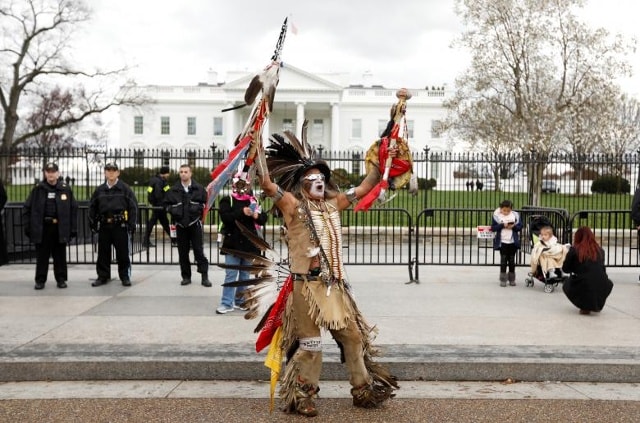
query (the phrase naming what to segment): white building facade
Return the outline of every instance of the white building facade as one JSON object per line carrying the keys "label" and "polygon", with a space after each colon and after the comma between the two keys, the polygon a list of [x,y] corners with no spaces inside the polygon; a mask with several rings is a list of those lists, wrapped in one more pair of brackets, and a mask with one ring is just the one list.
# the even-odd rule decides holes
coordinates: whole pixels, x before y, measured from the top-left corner
{"label": "white building facade", "polygon": [[[119,147],[137,149],[208,149],[214,144],[220,150],[230,149],[246,123],[251,106],[222,113],[223,109],[243,103],[244,93],[254,73],[228,74],[229,82],[217,83],[215,72],[210,72],[210,81],[193,86],[144,86],[138,88],[152,101],[142,107],[120,107],[120,125]],[[304,119],[309,121],[307,134],[310,144],[325,151],[365,152],[387,125],[391,106],[397,102],[395,94],[398,88],[385,88],[381,86],[347,85],[340,81],[342,75],[315,75],[287,64],[282,67],[274,103],[274,109],[264,130],[264,135],[289,129],[299,136]],[[426,87],[422,90],[408,87],[413,96],[407,103],[407,123],[409,130],[409,143],[413,152],[423,151],[427,146],[432,152],[448,150],[449,141],[437,131],[446,114],[443,104],[448,95],[444,87]]]}

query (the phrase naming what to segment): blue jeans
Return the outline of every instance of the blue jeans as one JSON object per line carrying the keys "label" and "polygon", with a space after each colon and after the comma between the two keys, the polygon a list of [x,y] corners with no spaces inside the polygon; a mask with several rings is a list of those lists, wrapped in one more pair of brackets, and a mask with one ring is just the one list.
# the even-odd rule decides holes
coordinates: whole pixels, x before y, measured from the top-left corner
{"label": "blue jeans", "polygon": [[[236,292],[242,292],[246,287],[233,287],[223,286],[222,296],[220,305],[229,308],[234,307]],[[246,280],[250,278],[250,272],[233,269],[225,269],[225,276],[224,283],[237,281],[238,280]],[[250,265],[252,264],[250,260],[245,259],[229,254],[225,254],[225,264],[230,265]]]}

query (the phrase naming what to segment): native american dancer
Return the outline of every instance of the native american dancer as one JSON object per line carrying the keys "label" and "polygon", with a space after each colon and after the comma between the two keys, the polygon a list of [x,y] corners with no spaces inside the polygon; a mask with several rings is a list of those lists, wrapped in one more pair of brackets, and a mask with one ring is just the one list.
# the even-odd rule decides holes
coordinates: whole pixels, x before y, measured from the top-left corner
{"label": "native american dancer", "polygon": [[[370,147],[365,156],[365,166],[369,172],[373,167],[377,167],[382,175],[381,181],[353,207],[355,211],[366,211],[377,201],[383,203],[388,201],[396,195],[387,198],[387,190],[394,191],[401,188],[409,182],[409,193],[417,195],[417,179],[413,173],[413,162],[408,143],[408,132],[406,122],[406,102],[413,96],[407,89],[403,88],[395,93],[399,101],[390,108],[390,119],[385,130],[381,135],[380,139],[375,141]],[[392,158],[388,152],[394,148],[398,154]]]}
{"label": "native american dancer", "polygon": [[[275,304],[267,313],[269,317],[266,321],[272,337],[274,326],[281,324],[281,339],[279,347],[286,355],[287,364],[281,383],[280,397],[284,404],[284,411],[309,416],[317,415],[315,400],[318,392],[322,358],[321,329],[329,330],[340,347],[342,361],[348,366],[354,407],[375,408],[394,395],[393,391],[398,388],[396,380],[387,369],[371,360],[378,352],[372,345],[376,330],[366,322],[355,303],[343,266],[340,212],[365,195],[380,181],[381,175],[377,167],[372,167],[360,185],[341,194],[331,180],[331,171],[324,161],[315,161],[303,130],[302,143],[291,133],[285,132],[287,140],[277,134],[272,136],[266,159],[262,153],[258,155],[257,170],[261,187],[266,195],[271,198],[283,217],[287,232],[290,275]],[[256,344],[257,349],[265,346],[270,340],[264,338]],[[394,158],[398,151],[391,147],[389,154]],[[247,289],[247,294],[250,298],[252,289]]]}

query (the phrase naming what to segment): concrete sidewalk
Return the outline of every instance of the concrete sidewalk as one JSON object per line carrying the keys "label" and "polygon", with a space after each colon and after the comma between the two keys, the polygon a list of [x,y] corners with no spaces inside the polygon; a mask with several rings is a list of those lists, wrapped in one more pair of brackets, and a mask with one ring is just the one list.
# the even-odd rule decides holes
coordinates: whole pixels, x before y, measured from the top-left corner
{"label": "concrete sidewalk", "polygon": [[[527,289],[524,284],[527,268],[517,268],[517,287],[498,287],[498,267],[421,266],[419,284],[406,284],[408,276],[404,266],[349,266],[347,270],[363,315],[380,330],[376,343],[384,352],[380,360],[387,363],[401,380],[477,381],[497,380],[640,383],[640,288],[637,269],[608,269],[615,286],[603,312],[582,317],[559,289],[545,294],[541,283]],[[89,285],[95,274],[94,266],[70,265],[68,289],[57,289],[51,275],[44,291],[33,290],[34,265],[12,265],[0,267],[0,381],[129,380],[265,380],[270,374],[263,364],[266,351],[256,354],[254,349],[256,320],[246,321],[240,311],[216,316],[224,271],[212,266],[210,275],[215,287],[207,289],[196,282],[188,286],[180,286],[179,266],[133,266],[132,287],[124,288],[117,279],[96,289]],[[345,380],[347,375],[331,337],[325,334],[323,380]]]}

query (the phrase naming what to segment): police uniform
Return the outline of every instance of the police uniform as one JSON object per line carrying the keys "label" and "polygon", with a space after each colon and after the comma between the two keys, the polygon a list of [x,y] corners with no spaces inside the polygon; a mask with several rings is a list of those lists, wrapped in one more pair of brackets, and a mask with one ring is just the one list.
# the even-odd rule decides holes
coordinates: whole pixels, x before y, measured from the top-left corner
{"label": "police uniform", "polygon": [[197,271],[202,274],[202,286],[211,287],[211,283],[208,279],[208,273],[209,263],[203,252],[203,238],[202,215],[207,198],[207,193],[203,186],[191,179],[191,183],[186,189],[180,181],[173,185],[165,197],[165,204],[172,217],[172,222],[176,224],[178,251],[182,279],[181,285],[191,284],[191,267],[189,256],[189,248],[193,246],[194,257],[197,264]]}
{"label": "police uniform", "polygon": [[[70,187],[65,183],[58,180],[54,185],[50,185],[45,179],[33,188],[24,205],[23,212],[23,220],[25,234],[35,244],[36,256],[35,289],[43,289],[47,278],[49,258],[53,257],[53,267],[54,275],[58,288],[66,288],[67,274],[66,249],[67,243],[77,235],[77,204]],[[50,172],[58,172],[58,166],[54,163],[48,163],[43,170]]]}
{"label": "police uniform", "polygon": [[[91,286],[99,286],[108,282],[111,278],[111,245],[115,250],[119,277],[124,286],[130,286],[131,263],[129,254],[130,236],[135,230],[137,211],[137,200],[134,193],[126,183],[119,179],[113,186],[109,186],[107,181],[97,187],[91,198],[89,206],[89,219],[92,230],[98,233],[98,256],[96,264],[97,278]],[[104,170],[118,170],[116,163],[107,163]]]}
{"label": "police uniform", "polygon": [[156,223],[159,221],[167,235],[170,236],[170,227],[166,212],[163,207],[164,199],[166,193],[170,188],[168,181],[160,175],[171,173],[169,167],[162,167],[159,173],[154,176],[150,179],[147,191],[149,204],[153,206],[154,208],[148,221],[143,242],[145,246],[154,246],[150,241],[150,236]]}

